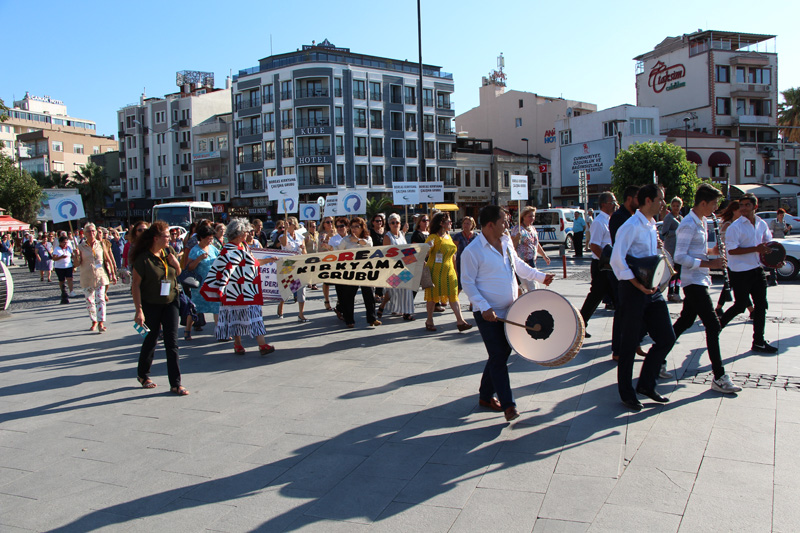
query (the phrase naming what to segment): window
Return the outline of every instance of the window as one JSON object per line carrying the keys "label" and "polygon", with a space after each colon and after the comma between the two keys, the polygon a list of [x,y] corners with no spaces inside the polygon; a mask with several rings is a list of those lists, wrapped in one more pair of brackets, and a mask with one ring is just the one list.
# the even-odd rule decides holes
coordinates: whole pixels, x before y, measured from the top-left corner
{"label": "window", "polygon": [[746,83],[746,67],[736,67],[736,82],[739,83]]}
{"label": "window", "polygon": [[406,168],[406,176],[407,176],[406,180],[411,182],[415,182],[418,181],[418,174],[417,167],[413,166]]}
{"label": "window", "polygon": [[570,144],[572,143],[572,139],[571,130],[564,130],[560,132],[561,145],[565,145]]}
{"label": "window", "polygon": [[400,158],[404,157],[403,148],[403,139],[392,139],[392,157]]}
{"label": "window", "polygon": [[289,158],[294,157],[294,137],[283,138],[283,150],[282,154],[284,158]]}
{"label": "window", "polygon": [[354,152],[356,156],[368,156],[367,149],[367,137],[354,137]]}
{"label": "window", "polygon": [[447,109],[451,109],[450,93],[441,92],[437,92],[437,108]]}
{"label": "window", "polygon": [[402,103],[402,87],[399,85],[391,85],[390,88],[391,94],[390,99],[391,103],[400,104]]}
{"label": "window", "polygon": [[281,109],[281,123],[282,129],[290,129],[293,127],[292,110],[291,108],[287,109]]}
{"label": "window", "polygon": [[523,122],[521,117],[517,117],[519,118],[515,118],[515,127],[520,128],[518,127],[522,127]]}
{"label": "window", "polygon": [[65,170],[65,166],[64,162],[56,161],[52,161],[51,163],[53,172],[54,171],[62,172]]}
{"label": "window", "polygon": [[408,158],[417,158],[417,140],[405,140],[406,156]]}
{"label": "window", "polygon": [[295,167],[293,166],[284,166],[282,169],[282,174],[285,175],[290,175],[295,173]]}
{"label": "window", "polygon": [[[275,147],[275,141],[264,141],[264,155],[265,159],[269,160],[273,160],[276,158]],[[253,147],[258,146],[260,151],[260,144]]]}
{"label": "window", "polygon": [[367,124],[366,115],[366,109],[355,108],[353,112],[354,114],[354,127],[361,128],[366,128]]}
{"label": "window", "polygon": [[751,99],[749,109],[749,115],[760,116],[772,116],[771,107],[771,100]]}
{"label": "window", "polygon": [[471,187],[471,171],[469,170],[465,170],[464,173],[465,180],[464,185],[466,187]]}
{"label": "window", "polygon": [[716,111],[717,115],[731,115],[731,102],[730,98],[722,98],[718,97],[716,100]]}
{"label": "window", "polygon": [[405,104],[410,105],[416,105],[416,88],[412,86],[404,86],[405,100]]}
{"label": "window", "polygon": [[604,137],[612,137],[618,134],[618,122],[613,121],[603,122],[603,133]]}
{"label": "window", "polygon": [[371,153],[373,157],[383,157],[383,138],[371,138]]}
{"label": "window", "polygon": [[519,99],[518,102],[518,106],[519,108],[523,108],[523,99]]}
{"label": "window", "polygon": [[355,165],[355,181],[356,185],[368,185],[368,174],[367,169],[368,169],[367,165]]}
{"label": "window", "polygon": [[380,165],[374,165],[372,168],[372,185],[384,185],[385,180],[384,175],[384,166]]}
{"label": "window", "polygon": [[403,131],[403,114],[398,112],[391,112],[391,118],[390,129],[394,131]]}
{"label": "window", "polygon": [[417,131],[416,120],[416,114],[412,113],[407,113],[405,116],[405,131],[412,132]]}
{"label": "window", "polygon": [[74,153],[77,154],[84,154],[84,148],[83,144],[74,144]]}
{"label": "window", "polygon": [[292,98],[292,80],[281,81],[281,100],[286,100]]}
{"label": "window", "polygon": [[730,83],[730,67],[722,65],[716,65],[715,70],[715,78],[716,82],[721,83]]}
{"label": "window", "polygon": [[423,115],[423,131],[426,133],[434,133],[434,115]]}
{"label": "window", "polygon": [[423,89],[423,105],[427,107],[433,107],[434,105],[433,89]]}
{"label": "window", "polygon": [[55,152],[63,152],[63,142],[61,141],[53,141],[52,144],[52,150]]}
{"label": "window", "polygon": [[353,98],[362,100],[366,99],[366,92],[365,85],[366,85],[364,80],[353,80]]}
{"label": "window", "polygon": [[437,118],[439,134],[449,135],[453,135],[454,131],[451,128],[451,119],[448,117],[439,117]]}
{"label": "window", "polygon": [[771,74],[770,69],[766,68],[757,68],[751,67],[749,70],[748,83],[759,84],[770,84],[771,80]]}
{"label": "window", "polygon": [[264,113],[263,120],[263,131],[268,132],[274,131],[275,125],[274,112]]}
{"label": "window", "polygon": [[503,171],[503,187],[505,188],[509,188],[510,186],[510,172],[508,171]]}
{"label": "window", "polygon": [[461,171],[460,169],[456,169],[455,174],[455,178],[456,182],[455,185],[459,187],[461,186]]}
{"label": "window", "polygon": [[392,169],[392,177],[393,181],[404,181],[403,167],[401,166],[393,166]]}
{"label": "window", "polygon": [[274,102],[274,89],[273,84],[268,84],[263,87],[263,101],[265,104]]}
{"label": "window", "polygon": [[370,110],[370,127],[374,129],[382,129],[382,112],[379,110]]}
{"label": "window", "polygon": [[732,130],[728,129],[717,129],[717,135],[721,136],[730,137],[732,136]]}
{"label": "window", "polygon": [[432,141],[424,141],[424,157],[427,159],[435,159],[436,156],[435,151],[435,143]]}
{"label": "window", "polygon": [[785,167],[785,177],[798,177],[798,160],[786,160]]}
{"label": "window", "polygon": [[341,78],[334,78],[334,96],[337,97],[342,97]]}
{"label": "window", "polygon": [[489,187],[490,185],[490,181],[489,172],[488,170],[484,170],[484,187]]}
{"label": "window", "polygon": [[345,185],[345,172],[344,168],[345,168],[343,164],[337,164],[336,168],[337,170],[337,181],[338,185]]}
{"label": "window", "polygon": [[369,99],[372,101],[381,101],[381,84],[378,82],[369,82]]}
{"label": "window", "polygon": [[629,119],[630,129],[630,135],[653,135],[653,119],[633,118]]}
{"label": "window", "polygon": [[746,178],[747,177],[754,177],[755,175],[756,170],[755,166],[756,162],[755,160],[745,160],[745,166],[744,170]]}
{"label": "window", "polygon": [[747,103],[746,99],[742,98],[738,98],[736,101],[736,109],[737,115],[746,115],[747,113]]}
{"label": "window", "polygon": [[343,108],[341,107],[335,107],[334,111],[335,119],[335,126],[343,126]]}
{"label": "window", "polygon": [[342,136],[336,136],[335,140],[336,150],[336,155],[343,155],[344,153],[344,140]]}

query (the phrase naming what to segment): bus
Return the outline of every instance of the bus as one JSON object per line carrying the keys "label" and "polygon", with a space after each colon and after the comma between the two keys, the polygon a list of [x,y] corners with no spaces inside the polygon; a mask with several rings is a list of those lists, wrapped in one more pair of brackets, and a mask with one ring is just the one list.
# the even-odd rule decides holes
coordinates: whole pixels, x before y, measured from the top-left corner
{"label": "bus", "polygon": [[194,201],[188,202],[177,202],[154,205],[152,209],[152,221],[161,220],[165,221],[170,226],[180,226],[188,230],[190,224],[196,222],[201,219],[213,220],[213,209],[210,202]]}

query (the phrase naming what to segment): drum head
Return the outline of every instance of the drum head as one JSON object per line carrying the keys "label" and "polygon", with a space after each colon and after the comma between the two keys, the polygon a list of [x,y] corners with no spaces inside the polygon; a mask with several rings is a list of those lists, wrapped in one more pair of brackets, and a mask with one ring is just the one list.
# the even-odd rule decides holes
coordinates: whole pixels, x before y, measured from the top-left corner
{"label": "drum head", "polygon": [[660,254],[664,256],[665,261],[660,262],[656,268],[657,271],[654,279],[658,281],[658,286],[659,292],[662,292],[668,288],[671,277],[672,277],[670,269],[668,268],[667,261],[674,266],[674,263],[671,256],[667,250],[660,250]]}
{"label": "drum head", "polygon": [[786,251],[784,246],[780,242],[774,241],[770,241],[765,244],[769,247],[770,251],[766,253],[760,254],[761,263],[768,268],[778,268],[785,262],[786,256]]}
{"label": "drum head", "polygon": [[527,292],[515,301],[509,310],[507,320],[526,325],[529,329],[505,323],[505,333],[508,341],[517,353],[526,359],[541,364],[557,360],[572,349],[579,340],[582,345],[584,331],[582,320],[574,307],[561,294],[545,289]]}

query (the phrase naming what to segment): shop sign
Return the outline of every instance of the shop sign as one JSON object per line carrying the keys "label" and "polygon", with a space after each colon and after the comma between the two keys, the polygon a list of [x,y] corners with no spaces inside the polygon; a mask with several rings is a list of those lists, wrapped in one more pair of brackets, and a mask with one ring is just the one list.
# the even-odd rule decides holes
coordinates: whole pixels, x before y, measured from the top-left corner
{"label": "shop sign", "polygon": [[660,93],[664,90],[671,90],[685,86],[685,82],[679,81],[686,76],[686,70],[683,64],[677,64],[669,66],[659,60],[653,67],[650,72],[648,80],[648,86],[652,88],[655,93]]}
{"label": "shop sign", "polygon": [[555,129],[550,129],[545,132],[544,137],[544,142],[545,144],[554,143],[556,142],[556,134]]}

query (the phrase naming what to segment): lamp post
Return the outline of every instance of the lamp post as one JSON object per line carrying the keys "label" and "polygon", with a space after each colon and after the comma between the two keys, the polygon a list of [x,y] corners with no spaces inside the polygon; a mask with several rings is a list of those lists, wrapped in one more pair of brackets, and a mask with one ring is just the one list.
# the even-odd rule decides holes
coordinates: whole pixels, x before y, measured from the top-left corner
{"label": "lamp post", "polygon": [[[532,187],[533,183],[531,179],[531,174],[529,162],[529,138],[522,138],[520,139],[526,143],[526,175],[531,182],[529,185],[529,190],[532,191]],[[530,196],[529,201],[530,203]]]}
{"label": "lamp post", "polygon": [[691,119],[689,116],[683,118],[683,119],[685,126],[685,150],[688,155],[688,141],[689,123]]}

